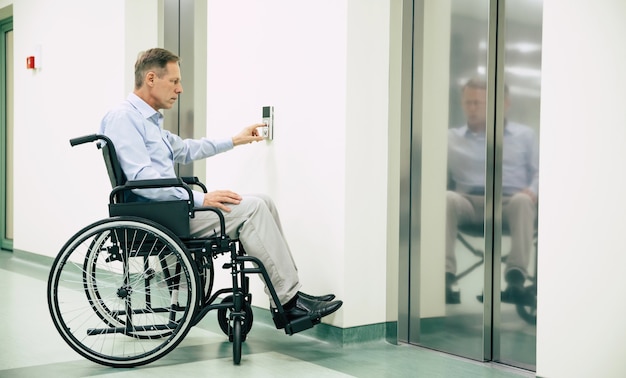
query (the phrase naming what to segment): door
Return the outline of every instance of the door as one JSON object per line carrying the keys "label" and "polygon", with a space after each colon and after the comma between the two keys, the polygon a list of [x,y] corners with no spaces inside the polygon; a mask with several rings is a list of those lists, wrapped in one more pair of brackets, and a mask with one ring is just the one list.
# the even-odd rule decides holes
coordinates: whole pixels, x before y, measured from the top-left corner
{"label": "door", "polygon": [[534,370],[536,335],[536,219],[538,199],[538,153],[542,2],[537,0],[417,0],[413,3],[413,63],[411,120],[410,213],[408,299],[406,324],[399,324],[400,336],[411,343],[482,361],[494,361]]}
{"label": "door", "polygon": [[[164,47],[181,57],[180,64],[184,91],[172,109],[164,110],[164,128],[183,138],[196,138],[204,135],[204,130],[195,130],[194,126],[196,121],[201,123],[204,114],[197,114],[195,101],[203,99],[200,86],[194,86],[196,80],[202,78],[201,69],[206,68],[206,59],[201,59],[202,55],[207,49],[199,43],[195,43],[203,40],[200,26],[206,25],[206,13],[206,5],[196,0],[164,0]],[[195,176],[194,171],[201,172],[205,162],[199,161],[185,165],[176,163],[176,171],[179,176]],[[200,174],[200,178],[204,178],[204,174]]]}
{"label": "door", "polygon": [[13,76],[14,69],[13,61],[13,37],[12,18],[0,20],[0,135],[0,210],[0,245],[2,249],[12,250],[13,237],[13,165],[12,161],[13,153]]}

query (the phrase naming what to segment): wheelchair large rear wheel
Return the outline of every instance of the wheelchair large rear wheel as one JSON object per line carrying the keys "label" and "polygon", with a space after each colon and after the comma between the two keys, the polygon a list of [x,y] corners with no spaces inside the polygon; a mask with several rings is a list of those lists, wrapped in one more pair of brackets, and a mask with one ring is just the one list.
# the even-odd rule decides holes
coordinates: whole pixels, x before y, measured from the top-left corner
{"label": "wheelchair large rear wheel", "polygon": [[199,278],[193,262],[180,240],[168,230],[153,222],[141,218],[127,217],[117,217],[99,221],[78,232],[63,247],[53,263],[48,282],[48,303],[53,322],[64,340],[76,351],[87,359],[107,366],[128,367],[146,364],[166,355],[179,344],[191,328],[193,317],[198,305]]}

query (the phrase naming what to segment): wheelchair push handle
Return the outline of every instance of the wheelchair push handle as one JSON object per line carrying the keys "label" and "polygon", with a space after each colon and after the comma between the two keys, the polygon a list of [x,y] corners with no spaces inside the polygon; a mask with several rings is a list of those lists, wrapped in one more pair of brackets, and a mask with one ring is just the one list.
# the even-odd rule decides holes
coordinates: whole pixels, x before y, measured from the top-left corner
{"label": "wheelchair push handle", "polygon": [[103,135],[97,134],[89,134],[91,135],[87,135],[75,138],[70,139],[70,143],[72,147],[86,143],[95,142],[93,141],[103,140],[110,144],[112,144],[109,138]]}
{"label": "wheelchair push handle", "polygon": [[70,139],[70,143],[72,147],[82,144],[92,142],[99,139],[97,135],[95,134],[90,134],[92,135],[88,135]]}

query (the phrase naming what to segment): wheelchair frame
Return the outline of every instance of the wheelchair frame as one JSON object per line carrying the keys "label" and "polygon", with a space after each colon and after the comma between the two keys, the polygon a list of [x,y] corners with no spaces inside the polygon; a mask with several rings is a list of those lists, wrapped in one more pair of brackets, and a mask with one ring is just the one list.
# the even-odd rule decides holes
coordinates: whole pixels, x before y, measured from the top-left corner
{"label": "wheelchair frame", "polygon": [[[518,315],[527,323],[531,325],[536,325],[537,309],[537,304],[536,300],[537,294],[537,281],[536,277],[537,265],[537,230],[535,229],[533,240],[534,250],[534,274],[527,277],[531,284],[525,287],[524,290],[528,298],[535,298],[531,303],[514,303]],[[485,263],[485,252],[481,249],[475,246],[467,240],[466,236],[484,238],[484,225],[476,226],[460,226],[457,235],[457,240],[473,255],[480,259],[456,275],[456,281],[458,281],[472,272],[477,268]],[[503,255],[500,260],[502,263],[506,262],[507,255]],[[483,295],[479,295],[478,298],[481,303]]]}
{"label": "wheelchair frame", "polygon": [[[80,355],[99,364],[115,367],[129,367],[147,364],[165,356],[179,345],[193,326],[197,325],[210,311],[217,310],[218,324],[233,345],[233,364],[241,364],[242,345],[251,329],[253,320],[249,282],[249,274],[261,275],[276,306],[272,311],[275,326],[289,335],[314,327],[321,319],[301,318],[289,321],[261,260],[246,254],[241,242],[226,235],[224,217],[219,209],[212,207],[194,208],[190,185],[199,185],[206,194],[206,188],[196,177],[153,180],[127,181],[119,163],[112,140],[103,135],[93,134],[69,140],[72,147],[94,141],[102,152],[113,189],[109,197],[109,217],[88,225],[71,237],[61,249],[53,262],[48,281],[48,305],[53,322],[63,339]],[[135,189],[149,189],[179,187],[187,191],[189,200],[158,202],[126,202],[125,197]],[[190,237],[189,220],[199,211],[211,211],[219,217],[220,231],[207,239]],[[230,260],[221,266],[231,274],[232,286],[213,292],[214,260],[223,255],[228,255]]]}
{"label": "wheelchair frame", "polygon": [[[471,254],[479,259],[468,267],[456,275],[456,282],[471,273],[485,262],[485,252],[481,249],[476,247],[469,242],[465,236],[484,238],[484,224],[470,226],[472,225],[459,226],[456,237]],[[532,325],[536,325],[537,298],[537,280],[536,276],[537,268],[537,229],[535,226],[534,238],[534,275],[527,277],[531,282],[531,286],[526,286],[524,290],[527,297],[535,299],[530,303],[515,303],[517,313],[523,320]],[[450,171],[448,171],[447,178],[447,190],[454,191],[456,186]],[[506,256],[501,256],[501,262],[506,262]],[[478,298],[481,303],[483,299],[483,295],[479,295]]]}

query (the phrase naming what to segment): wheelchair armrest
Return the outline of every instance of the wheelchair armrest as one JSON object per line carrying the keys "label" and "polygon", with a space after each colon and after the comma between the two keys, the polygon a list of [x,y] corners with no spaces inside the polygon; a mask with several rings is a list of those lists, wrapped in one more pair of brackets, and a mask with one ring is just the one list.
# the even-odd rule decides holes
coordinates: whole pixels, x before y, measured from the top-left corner
{"label": "wheelchair armrest", "polygon": [[163,179],[138,180],[128,180],[124,186],[129,187],[133,187],[133,189],[140,188],[156,188],[163,187],[178,186],[184,183],[183,181],[177,178],[167,178]]}
{"label": "wheelchair armrest", "polygon": [[118,186],[112,189],[109,200],[110,204],[115,203],[115,199],[118,193],[135,189],[165,188],[170,187],[181,187],[187,191],[189,200],[188,200],[190,211],[193,206],[193,194],[188,185],[178,178],[168,178],[166,179],[136,180],[128,181],[123,185]]}
{"label": "wheelchair armrest", "polygon": [[205,193],[207,193],[207,189],[205,185],[195,176],[191,177],[192,176],[187,176],[185,177],[181,177],[182,181],[187,184],[190,185],[196,185],[200,187],[203,191]]}

